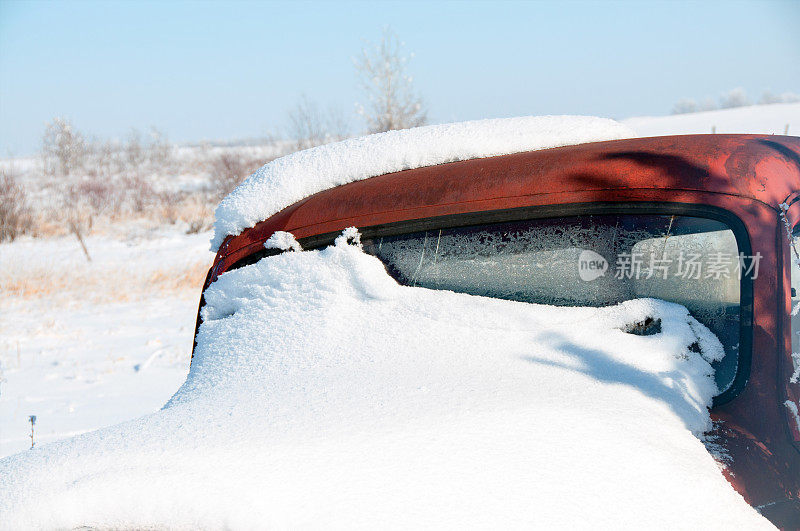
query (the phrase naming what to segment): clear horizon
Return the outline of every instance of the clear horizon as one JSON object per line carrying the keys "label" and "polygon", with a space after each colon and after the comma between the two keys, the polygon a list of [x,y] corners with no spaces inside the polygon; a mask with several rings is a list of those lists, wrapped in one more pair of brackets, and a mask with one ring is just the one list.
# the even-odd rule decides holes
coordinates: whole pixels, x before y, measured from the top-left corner
{"label": "clear horizon", "polygon": [[408,67],[433,123],[532,114],[589,114],[615,118],[668,114],[679,99],[712,100],[739,86],[755,101],[765,92],[800,92],[800,2],[660,2],[410,3],[96,2],[26,2],[0,1],[0,156],[31,154],[38,149],[45,122],[62,115],[90,137],[122,138],[132,129],[156,127],[177,143],[252,138],[281,133],[287,126],[287,115],[303,95],[323,108],[332,107],[348,117],[354,132],[362,128],[354,106],[365,98],[359,91],[352,59],[368,41],[378,42],[383,27],[390,26],[406,44],[406,52],[415,54]]}

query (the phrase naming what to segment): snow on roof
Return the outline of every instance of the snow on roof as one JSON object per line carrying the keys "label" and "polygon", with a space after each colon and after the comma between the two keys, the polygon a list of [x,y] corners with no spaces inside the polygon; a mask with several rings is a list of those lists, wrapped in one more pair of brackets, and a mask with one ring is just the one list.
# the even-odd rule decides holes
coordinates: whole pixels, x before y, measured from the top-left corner
{"label": "snow on roof", "polygon": [[[191,372],[184,385],[161,411],[140,419],[43,446],[0,460],[0,528],[294,528],[298,527],[569,528],[592,526],[600,528],[772,528],[728,483],[698,437],[711,426],[707,408],[716,390],[710,361],[723,353],[719,341],[681,306],[651,299],[632,300],[609,308],[552,307],[397,285],[378,260],[346,242],[359,240],[351,231],[327,249],[284,253],[226,273],[207,289],[204,315]],[[661,319],[661,333],[639,337],[622,330],[649,317]]]}
{"label": "snow on roof", "polygon": [[235,235],[306,197],[339,185],[393,172],[445,163],[591,142],[624,138],[635,136],[629,128],[610,119],[582,116],[540,116],[484,120],[436,125],[381,133],[324,145],[298,152],[273,160],[251,175],[220,203],[215,212],[216,220],[210,249],[216,252],[227,235]]}

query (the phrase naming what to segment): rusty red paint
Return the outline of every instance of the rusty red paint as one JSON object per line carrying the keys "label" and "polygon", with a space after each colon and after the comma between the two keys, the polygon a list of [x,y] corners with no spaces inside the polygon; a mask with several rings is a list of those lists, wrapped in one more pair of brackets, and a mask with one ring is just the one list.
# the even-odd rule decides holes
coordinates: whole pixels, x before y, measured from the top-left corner
{"label": "rusty red paint", "polygon": [[762,254],[759,276],[754,280],[753,355],[749,381],[739,396],[711,411],[716,435],[733,459],[724,472],[729,482],[750,502],[782,528],[800,528],[800,433],[783,403],[788,399],[800,401],[800,385],[788,383],[791,373],[789,247],[778,206],[785,202],[792,203],[786,215],[792,225],[800,221],[800,138],[758,135],[689,135],[600,142],[408,170],[339,186],[304,199],[234,237],[228,237],[220,248],[206,285],[238,261],[262,249],[264,241],[276,230],[288,231],[300,238],[342,230],[348,226],[365,227],[413,219],[523,207],[592,202],[675,202],[715,206],[733,213],[744,223],[754,251]]}

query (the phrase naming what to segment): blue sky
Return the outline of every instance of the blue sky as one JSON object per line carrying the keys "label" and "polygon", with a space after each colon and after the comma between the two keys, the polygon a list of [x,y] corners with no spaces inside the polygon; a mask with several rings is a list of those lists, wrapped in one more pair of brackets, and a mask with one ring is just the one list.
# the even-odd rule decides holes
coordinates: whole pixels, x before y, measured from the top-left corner
{"label": "blue sky", "polygon": [[[383,27],[389,24],[415,56],[409,66],[433,122],[532,114],[593,114],[618,118],[646,114],[668,114],[676,100],[715,98],[731,88],[742,87],[756,100],[764,90],[800,92],[800,1],[712,2],[530,2],[526,3],[332,2],[309,3],[227,2],[23,2],[0,0],[0,156],[27,154],[37,150],[44,123],[55,116],[66,116],[82,131],[103,138],[123,137],[132,128],[158,127],[174,142],[256,137],[286,129],[287,114],[303,93],[311,100],[353,115],[356,102],[366,100],[359,92],[352,60],[367,41],[378,41]],[[354,115],[353,128],[362,126]]]}

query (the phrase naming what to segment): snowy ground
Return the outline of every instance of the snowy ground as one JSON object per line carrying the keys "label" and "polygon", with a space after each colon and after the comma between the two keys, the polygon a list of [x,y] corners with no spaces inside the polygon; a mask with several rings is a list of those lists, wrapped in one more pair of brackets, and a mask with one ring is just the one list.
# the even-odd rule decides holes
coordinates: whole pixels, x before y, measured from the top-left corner
{"label": "snowy ground", "polygon": [[207,250],[209,233],[188,236],[178,232],[137,233],[131,226],[122,234],[88,238],[86,242],[92,261],[88,262],[75,238],[26,239],[0,245],[0,457],[30,448],[30,415],[36,415],[35,442],[39,444],[127,420],[159,409],[182,383],[188,370],[196,310],[202,281],[213,257]]}
{"label": "snowy ground", "polygon": [[800,135],[800,102],[780,104],[758,105],[737,108],[667,116],[647,117],[635,117],[622,120],[622,123],[633,129],[641,136],[677,135],[682,134],[738,133],[787,134],[795,136]]}

